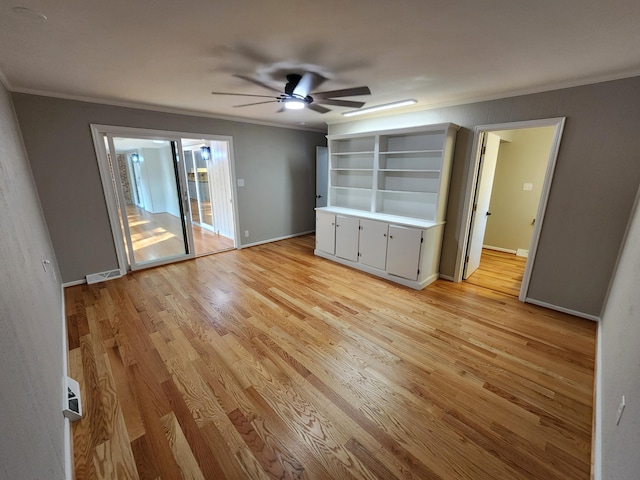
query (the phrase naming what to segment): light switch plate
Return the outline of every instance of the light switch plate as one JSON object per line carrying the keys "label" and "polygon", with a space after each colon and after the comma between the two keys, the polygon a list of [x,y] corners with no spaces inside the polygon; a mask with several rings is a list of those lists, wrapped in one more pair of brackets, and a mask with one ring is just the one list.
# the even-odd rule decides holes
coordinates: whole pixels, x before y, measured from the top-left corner
{"label": "light switch plate", "polygon": [[245,182],[244,179],[239,179],[237,180],[237,184],[240,188],[241,187],[245,186]]}
{"label": "light switch plate", "polygon": [[523,187],[523,191],[532,191],[533,189],[533,183],[524,183]]}

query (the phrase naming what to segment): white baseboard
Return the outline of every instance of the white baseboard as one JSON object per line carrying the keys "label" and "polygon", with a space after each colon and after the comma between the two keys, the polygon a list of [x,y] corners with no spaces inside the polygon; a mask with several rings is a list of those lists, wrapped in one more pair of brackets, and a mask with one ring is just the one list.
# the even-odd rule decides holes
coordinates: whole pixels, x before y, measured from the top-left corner
{"label": "white baseboard", "polygon": [[86,283],[86,277],[85,279],[75,280],[77,281],[66,282],[62,284],[63,288],[79,285],[88,283],[87,282]]}
{"label": "white baseboard", "polygon": [[287,239],[310,234],[315,232],[315,230],[307,231],[289,235],[270,239],[265,240],[252,243],[239,246],[238,249],[246,248],[255,246]]}
{"label": "white baseboard", "polygon": [[[63,359],[62,357],[64,378],[62,380],[62,396],[60,405],[61,411],[67,399],[66,383],[66,379],[69,373],[68,368],[68,345],[66,319],[66,307],[64,291],[66,284],[61,284],[60,290],[61,300],[61,320]],[[64,418],[63,434],[64,452],[64,462],[65,480],[74,480],[73,461],[73,447],[70,422],[68,418]],[[80,282],[85,284],[85,281]]]}
{"label": "white baseboard", "polygon": [[508,249],[500,247],[488,245],[483,245],[483,249],[487,249],[501,252],[513,254],[515,255],[517,252],[517,250]]}
{"label": "white baseboard", "polygon": [[64,418],[64,434],[65,456],[65,480],[74,480],[73,447],[70,422],[69,418]]}
{"label": "white baseboard", "polygon": [[540,306],[572,315],[590,320],[599,322],[601,317],[573,310],[558,306],[552,304],[527,297],[524,302]]}
{"label": "white baseboard", "polygon": [[592,467],[591,478],[594,480],[602,480],[602,403],[602,356],[601,333],[601,323],[598,323],[597,334],[596,368],[595,391],[595,401],[594,410],[595,416],[594,423],[595,425],[592,443]]}
{"label": "white baseboard", "polygon": [[448,281],[455,282],[454,278],[455,277],[446,275],[440,274],[439,273],[439,278],[443,279]]}

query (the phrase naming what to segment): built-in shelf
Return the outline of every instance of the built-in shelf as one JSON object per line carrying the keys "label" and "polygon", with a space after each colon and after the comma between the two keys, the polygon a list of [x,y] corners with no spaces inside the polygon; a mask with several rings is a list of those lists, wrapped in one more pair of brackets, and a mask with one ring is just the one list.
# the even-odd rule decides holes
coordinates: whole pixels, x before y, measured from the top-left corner
{"label": "built-in shelf", "polygon": [[440,124],[431,126],[375,132],[329,136],[330,173],[329,178],[330,187],[328,207],[350,208],[382,215],[404,216],[421,220],[439,222],[444,220],[449,179],[450,167],[457,126],[450,124]]}

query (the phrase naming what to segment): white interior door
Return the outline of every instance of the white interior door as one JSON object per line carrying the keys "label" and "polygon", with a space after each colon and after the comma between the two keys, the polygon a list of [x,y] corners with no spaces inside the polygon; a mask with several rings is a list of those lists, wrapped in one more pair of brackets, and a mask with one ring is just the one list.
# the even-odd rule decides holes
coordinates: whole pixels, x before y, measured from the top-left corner
{"label": "white interior door", "polygon": [[318,146],[316,149],[316,207],[318,208],[327,206],[328,176],[328,151],[327,147],[322,147]]}
{"label": "white interior door", "polygon": [[484,151],[481,158],[476,192],[473,209],[468,250],[463,279],[466,279],[479,267],[488,216],[490,215],[489,207],[500,143],[500,137],[493,133],[487,131],[484,135],[483,147]]}

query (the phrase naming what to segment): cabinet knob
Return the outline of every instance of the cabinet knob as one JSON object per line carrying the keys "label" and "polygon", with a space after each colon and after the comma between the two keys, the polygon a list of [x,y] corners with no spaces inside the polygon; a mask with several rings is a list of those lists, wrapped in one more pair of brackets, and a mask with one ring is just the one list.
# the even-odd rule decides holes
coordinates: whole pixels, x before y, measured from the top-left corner
{"label": "cabinet knob", "polygon": [[386,232],[385,234],[383,234],[384,237],[388,237],[387,236]]}
{"label": "cabinet knob", "polygon": [[389,238],[391,239],[394,237],[391,235],[389,235]]}

